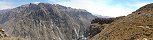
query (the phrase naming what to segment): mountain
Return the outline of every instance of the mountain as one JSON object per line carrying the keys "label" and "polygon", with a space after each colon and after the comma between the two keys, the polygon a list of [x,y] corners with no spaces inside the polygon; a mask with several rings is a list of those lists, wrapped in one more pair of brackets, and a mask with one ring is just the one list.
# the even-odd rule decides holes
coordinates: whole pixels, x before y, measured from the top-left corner
{"label": "mountain", "polygon": [[6,32],[8,34],[11,36],[16,37],[20,37],[24,38],[28,40],[81,40],[86,39],[86,36],[84,36],[86,31],[89,27],[88,26],[90,25],[90,21],[94,19],[95,17],[95,16],[85,10],[81,9],[76,9],[56,4],[42,3],[37,4],[32,3],[28,4],[22,5],[18,7],[12,9],[0,10],[0,27],[2,27]]}
{"label": "mountain", "polygon": [[153,3],[146,5],[142,7],[128,15],[123,18],[117,20],[113,22],[109,25],[104,28],[100,33],[96,34],[97,35],[89,39],[92,40],[153,40]]}
{"label": "mountain", "polygon": [[113,17],[107,16],[105,16],[94,14],[96,17],[101,18],[111,18]]}

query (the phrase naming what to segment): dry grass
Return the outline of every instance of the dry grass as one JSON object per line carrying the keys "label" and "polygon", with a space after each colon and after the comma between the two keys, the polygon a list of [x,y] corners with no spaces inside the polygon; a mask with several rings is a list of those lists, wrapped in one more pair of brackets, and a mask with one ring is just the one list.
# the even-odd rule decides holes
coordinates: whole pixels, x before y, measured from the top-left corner
{"label": "dry grass", "polygon": [[131,14],[127,16],[122,19],[116,21],[111,24],[98,34],[89,40],[153,40],[153,7],[152,9],[153,5],[153,4],[148,4],[150,5],[147,5],[139,9]]}
{"label": "dry grass", "polygon": [[23,38],[17,37],[6,37],[4,38],[0,38],[0,40],[28,40]]}

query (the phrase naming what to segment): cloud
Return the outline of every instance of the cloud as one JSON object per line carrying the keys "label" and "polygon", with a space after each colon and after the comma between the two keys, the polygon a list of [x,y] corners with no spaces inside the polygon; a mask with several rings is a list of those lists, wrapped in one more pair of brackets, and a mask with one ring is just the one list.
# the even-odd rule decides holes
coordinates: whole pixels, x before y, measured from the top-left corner
{"label": "cloud", "polygon": [[11,7],[12,6],[6,5],[1,5],[0,3],[0,10],[5,9],[10,9]]}
{"label": "cloud", "polygon": [[0,10],[4,9],[8,9],[13,8],[13,7],[9,2],[1,1],[0,2]]}
{"label": "cloud", "polygon": [[40,2],[31,2],[38,5]]}
{"label": "cloud", "polygon": [[[118,16],[125,16],[129,14],[142,6],[149,3],[151,2],[141,2],[141,0],[133,0],[135,1],[131,0],[126,0],[128,1],[122,0],[116,0],[118,1],[114,0],[116,1],[110,0],[105,1],[107,0],[68,0],[70,1],[61,2],[57,2],[55,3],[59,4],[70,7],[75,8],[81,9],[85,9],[93,14],[97,14],[105,16],[117,17]],[[121,3],[116,3],[119,2]]]}
{"label": "cloud", "polygon": [[107,5],[105,1],[103,0],[104,1],[98,0],[97,0],[93,2],[93,0],[82,0],[84,1],[78,0],[72,0],[74,1],[64,2],[57,3],[59,4],[67,6],[74,8],[83,9],[85,9],[90,12],[94,14],[96,14],[106,16],[110,16],[115,17],[123,15],[126,15],[130,13],[131,11],[131,9],[118,7],[114,6]]}

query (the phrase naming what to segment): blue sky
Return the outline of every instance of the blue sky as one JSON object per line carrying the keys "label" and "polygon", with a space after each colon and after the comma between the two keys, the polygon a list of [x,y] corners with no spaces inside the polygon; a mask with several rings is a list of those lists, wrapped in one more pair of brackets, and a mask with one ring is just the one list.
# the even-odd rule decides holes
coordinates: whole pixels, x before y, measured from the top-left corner
{"label": "blue sky", "polygon": [[88,11],[93,14],[96,14],[104,16],[112,16],[110,17],[124,16],[125,14],[125,16],[129,14],[139,8],[142,7],[142,6],[153,2],[153,0],[0,0],[0,10],[5,9],[9,9],[14,8],[18,6],[30,3],[41,2],[45,2],[53,4],[58,4],[63,5],[69,7],[80,9],[84,9]]}

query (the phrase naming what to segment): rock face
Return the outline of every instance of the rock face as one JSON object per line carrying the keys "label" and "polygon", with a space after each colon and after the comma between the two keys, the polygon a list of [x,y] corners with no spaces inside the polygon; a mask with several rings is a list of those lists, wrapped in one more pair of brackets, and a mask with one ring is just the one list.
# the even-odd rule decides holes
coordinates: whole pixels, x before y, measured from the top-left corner
{"label": "rock face", "polygon": [[137,10],[131,14],[130,14],[127,16],[114,22],[111,24],[106,28],[103,28],[105,29],[98,34],[90,39],[91,40],[153,40],[153,4],[149,4],[147,5],[146,5]]}
{"label": "rock face", "polygon": [[37,4],[30,3],[30,4],[23,5],[16,8],[11,9],[3,10],[0,11],[0,24],[4,30],[12,36],[25,38],[29,40],[80,40],[86,36],[84,36],[86,29],[90,28],[88,26],[90,25],[90,21],[96,17],[94,16],[90,13],[85,10],[81,9],[75,9],[68,7],[63,6],[56,4],[41,3]]}

